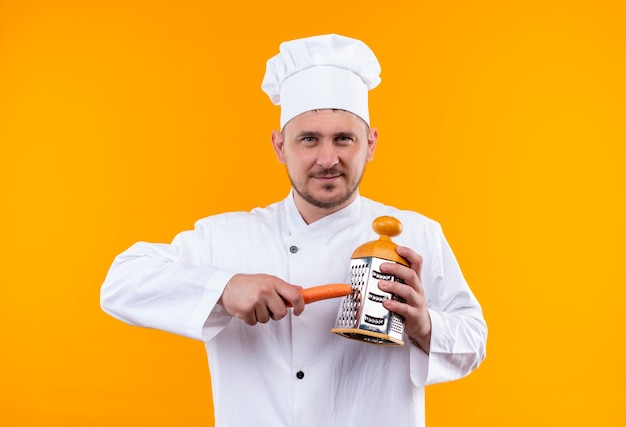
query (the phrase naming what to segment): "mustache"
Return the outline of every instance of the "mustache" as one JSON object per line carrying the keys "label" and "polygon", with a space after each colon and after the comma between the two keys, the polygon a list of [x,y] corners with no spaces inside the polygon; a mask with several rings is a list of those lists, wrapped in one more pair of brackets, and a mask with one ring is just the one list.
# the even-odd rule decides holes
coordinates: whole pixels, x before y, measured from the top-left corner
{"label": "mustache", "polygon": [[343,175],[344,171],[338,167],[334,166],[330,168],[326,168],[316,169],[310,172],[309,175],[311,177],[315,177],[319,178],[331,176]]}

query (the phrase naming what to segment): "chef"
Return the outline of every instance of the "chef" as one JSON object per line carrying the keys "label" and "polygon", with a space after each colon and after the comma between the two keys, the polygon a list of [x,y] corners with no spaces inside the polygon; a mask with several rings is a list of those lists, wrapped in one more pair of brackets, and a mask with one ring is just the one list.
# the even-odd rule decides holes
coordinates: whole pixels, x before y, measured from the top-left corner
{"label": "chef", "polygon": [[[331,34],[283,42],[277,55],[268,60],[262,88],[280,108],[280,129],[272,132],[271,139],[278,161],[284,164],[293,189],[286,198],[267,207],[212,216],[198,221],[193,230],[181,232],[168,244],[138,242],[116,257],[101,289],[102,309],[116,318],[133,325],[159,329],[205,342],[212,382],[216,427],[424,426],[424,385],[461,378],[477,368],[485,356],[487,330],[480,306],[466,282],[438,223],[416,212],[401,210],[361,196],[358,188],[367,162],[372,160],[378,137],[377,129],[370,126],[368,92],[380,83],[380,66],[373,52],[362,41]],[[404,317],[405,346],[382,346],[361,342],[330,333],[337,317],[340,299],[328,299],[305,306],[300,289],[331,283],[348,283],[350,259],[355,248],[378,237],[372,229],[372,220],[383,215],[395,217],[403,224],[403,232],[395,238],[398,253],[411,266],[383,263],[382,273],[400,278],[403,282],[380,280],[380,289],[399,295],[402,300],[384,300],[385,308]]]}

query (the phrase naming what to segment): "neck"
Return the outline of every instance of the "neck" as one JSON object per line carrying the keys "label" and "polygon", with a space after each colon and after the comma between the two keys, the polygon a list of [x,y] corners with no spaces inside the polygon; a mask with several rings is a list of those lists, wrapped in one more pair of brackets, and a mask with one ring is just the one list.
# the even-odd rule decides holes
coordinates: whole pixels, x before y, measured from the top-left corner
{"label": "neck", "polygon": [[307,225],[315,222],[344,208],[352,203],[358,195],[356,191],[349,199],[338,205],[328,208],[324,208],[316,206],[308,202],[304,199],[296,192],[294,190],[293,195],[295,204],[300,214]]}

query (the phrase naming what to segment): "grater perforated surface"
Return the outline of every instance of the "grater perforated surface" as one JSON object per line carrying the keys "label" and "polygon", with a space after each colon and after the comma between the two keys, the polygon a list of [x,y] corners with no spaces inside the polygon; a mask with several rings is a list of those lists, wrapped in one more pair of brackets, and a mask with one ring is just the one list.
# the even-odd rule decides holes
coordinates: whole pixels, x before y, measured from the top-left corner
{"label": "grater perforated surface", "polygon": [[378,289],[378,281],[383,279],[401,281],[396,277],[380,272],[380,263],[391,261],[373,257],[351,259],[351,273],[350,284],[354,292],[344,298],[340,306],[335,325],[332,331],[346,337],[377,344],[403,344],[402,339],[404,324],[402,317],[385,309],[381,303],[388,298],[400,299],[396,296]]}

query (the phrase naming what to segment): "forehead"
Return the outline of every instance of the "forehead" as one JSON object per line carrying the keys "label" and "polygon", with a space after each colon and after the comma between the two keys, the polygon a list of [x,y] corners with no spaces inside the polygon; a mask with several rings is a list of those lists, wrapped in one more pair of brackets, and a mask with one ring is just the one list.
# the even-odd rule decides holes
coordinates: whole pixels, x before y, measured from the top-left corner
{"label": "forehead", "polygon": [[359,133],[368,131],[368,126],[360,117],[348,111],[335,109],[320,109],[305,112],[291,119],[283,128],[283,133],[290,133],[306,131],[313,131],[326,133],[347,132]]}

